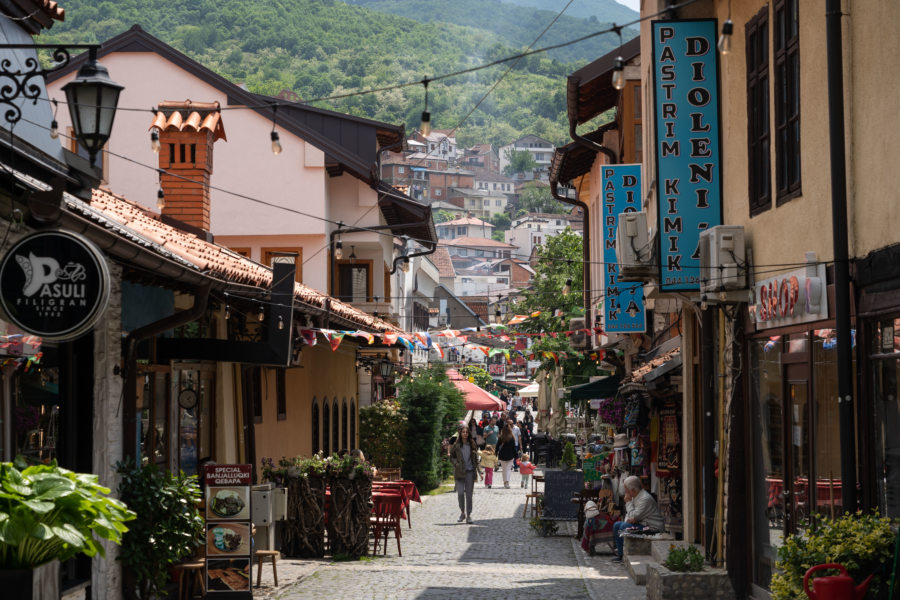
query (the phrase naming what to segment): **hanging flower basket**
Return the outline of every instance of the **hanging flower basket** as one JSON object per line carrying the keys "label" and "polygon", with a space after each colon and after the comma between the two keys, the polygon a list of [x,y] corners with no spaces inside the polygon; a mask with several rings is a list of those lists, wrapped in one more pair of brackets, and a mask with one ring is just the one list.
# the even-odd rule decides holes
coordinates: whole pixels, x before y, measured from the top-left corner
{"label": "hanging flower basket", "polygon": [[609,423],[617,429],[621,429],[624,424],[626,403],[625,398],[621,396],[607,399],[601,401],[599,411],[600,420],[605,423]]}

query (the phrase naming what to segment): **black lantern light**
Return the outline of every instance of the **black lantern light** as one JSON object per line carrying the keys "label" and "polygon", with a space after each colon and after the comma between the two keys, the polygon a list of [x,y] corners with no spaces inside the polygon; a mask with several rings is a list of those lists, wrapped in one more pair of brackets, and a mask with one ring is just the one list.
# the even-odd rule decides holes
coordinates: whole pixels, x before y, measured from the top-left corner
{"label": "black lantern light", "polygon": [[387,360],[382,360],[379,364],[379,373],[383,379],[387,379],[392,375],[393,371],[393,363]]}
{"label": "black lantern light", "polygon": [[114,118],[120,93],[123,87],[111,80],[107,69],[96,60],[96,49],[91,48],[88,61],[79,70],[74,80],[68,83],[62,88],[66,95],[75,135],[79,143],[89,154],[91,165],[94,164],[96,156],[110,137]]}

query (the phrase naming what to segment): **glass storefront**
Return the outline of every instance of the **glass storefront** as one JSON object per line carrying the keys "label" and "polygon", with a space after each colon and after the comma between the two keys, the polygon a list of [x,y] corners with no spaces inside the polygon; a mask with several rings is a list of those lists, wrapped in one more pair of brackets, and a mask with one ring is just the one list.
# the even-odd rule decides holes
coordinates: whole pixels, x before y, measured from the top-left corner
{"label": "glass storefront", "polygon": [[888,318],[872,323],[869,330],[871,369],[874,409],[875,470],[878,505],[881,514],[893,518],[900,517],[900,433],[900,385],[900,318]]}

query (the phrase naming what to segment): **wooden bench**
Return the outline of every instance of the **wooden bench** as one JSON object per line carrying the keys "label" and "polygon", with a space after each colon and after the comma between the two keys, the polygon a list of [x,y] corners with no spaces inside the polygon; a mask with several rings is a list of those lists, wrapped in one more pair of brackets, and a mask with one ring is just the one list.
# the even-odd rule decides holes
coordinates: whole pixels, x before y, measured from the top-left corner
{"label": "wooden bench", "polygon": [[544,495],[539,492],[534,492],[532,493],[527,493],[523,511],[522,518],[526,518],[529,505],[531,503],[532,517],[540,517],[540,508],[538,505],[538,500]]}

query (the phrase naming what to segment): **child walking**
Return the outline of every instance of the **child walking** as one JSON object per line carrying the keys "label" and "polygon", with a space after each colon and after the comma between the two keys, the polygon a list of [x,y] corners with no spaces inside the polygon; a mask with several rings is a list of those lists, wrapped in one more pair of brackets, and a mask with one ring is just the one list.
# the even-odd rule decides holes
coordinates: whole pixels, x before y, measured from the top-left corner
{"label": "child walking", "polygon": [[492,486],[493,471],[498,462],[498,460],[494,452],[494,448],[492,445],[488,445],[480,452],[481,460],[481,464],[485,472],[484,476],[485,488],[491,488]]}
{"label": "child walking", "polygon": [[521,458],[518,460],[519,464],[519,471],[522,478],[521,487],[528,489],[530,478],[534,472],[535,466],[529,459],[527,454],[523,453]]}

